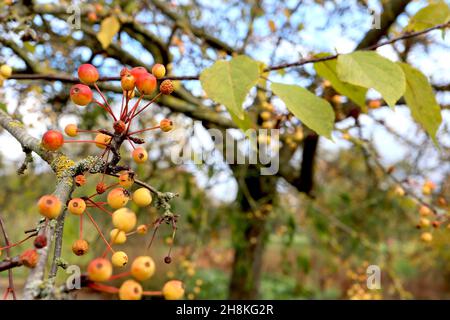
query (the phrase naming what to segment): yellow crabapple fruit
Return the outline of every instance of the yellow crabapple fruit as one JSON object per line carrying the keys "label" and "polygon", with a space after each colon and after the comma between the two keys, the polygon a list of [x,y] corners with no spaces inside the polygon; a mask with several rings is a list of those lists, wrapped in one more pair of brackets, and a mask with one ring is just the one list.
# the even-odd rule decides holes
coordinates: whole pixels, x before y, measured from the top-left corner
{"label": "yellow crabapple fruit", "polygon": [[121,77],[121,85],[123,90],[125,91],[129,91],[134,90],[136,81],[133,75],[129,73]]}
{"label": "yellow crabapple fruit", "polygon": [[90,280],[98,282],[101,282],[106,281],[111,277],[113,269],[111,264],[110,261],[104,258],[96,258],[90,262],[87,269],[88,275]]}
{"label": "yellow crabapple fruit", "polygon": [[169,119],[164,119],[160,121],[160,127],[163,132],[168,132],[172,130],[173,128],[173,121]]}
{"label": "yellow crabapple fruit", "polygon": [[127,238],[126,233],[123,231],[116,228],[110,231],[110,239],[112,240],[113,244],[122,244],[126,242]]}
{"label": "yellow crabapple fruit", "polygon": [[125,266],[128,262],[128,257],[126,253],[122,251],[117,251],[112,255],[111,260],[113,266],[117,267],[121,267]]}
{"label": "yellow crabapple fruit", "polygon": [[152,68],[151,73],[158,79],[160,79],[164,77],[166,73],[166,70],[164,65],[160,64],[155,64]]}
{"label": "yellow crabapple fruit", "polygon": [[405,195],[405,193],[404,189],[400,186],[396,186],[394,190],[394,192],[396,195],[401,197]]}
{"label": "yellow crabapple fruit", "polygon": [[134,149],[132,153],[132,157],[135,162],[139,164],[143,163],[148,160],[148,155],[145,149],[141,147],[137,147],[139,148]]}
{"label": "yellow crabapple fruit", "polygon": [[184,295],[184,291],[185,291],[183,282],[179,280],[170,280],[164,284],[162,291],[163,295],[166,300],[177,300],[181,299]]}
{"label": "yellow crabapple fruit", "polygon": [[271,117],[271,113],[267,111],[262,111],[264,112],[261,112],[260,116],[263,121],[266,121],[270,119]]}
{"label": "yellow crabapple fruit", "polygon": [[431,242],[433,238],[431,233],[429,232],[425,232],[421,234],[421,239],[422,241],[427,243]]}
{"label": "yellow crabapple fruit", "polygon": [[129,232],[135,227],[137,220],[136,215],[134,212],[127,208],[120,208],[113,213],[112,220],[113,224],[116,228],[125,232]]}
{"label": "yellow crabapple fruit", "polygon": [[108,193],[107,198],[107,202],[110,207],[114,209],[118,209],[124,207],[128,202],[130,198],[130,194],[129,193],[126,189],[120,188],[114,188]]}
{"label": "yellow crabapple fruit", "polygon": [[140,256],[136,258],[135,258],[131,266],[131,275],[136,279],[140,281],[143,281],[149,279],[154,274],[155,270],[155,264],[153,260],[150,256]]}
{"label": "yellow crabapple fruit", "polygon": [[432,210],[427,206],[423,205],[422,205],[419,210],[419,214],[424,217],[428,216],[433,214]]}
{"label": "yellow crabapple fruit", "polygon": [[68,208],[69,212],[75,215],[79,215],[83,214],[86,208],[86,204],[84,200],[81,198],[73,198],[75,199],[71,199],[68,204]]}
{"label": "yellow crabapple fruit", "polygon": [[119,296],[120,300],[140,300],[142,297],[143,290],[141,285],[137,282],[135,280],[129,279],[125,281],[124,281],[121,286],[119,290]]}
{"label": "yellow crabapple fruit", "polygon": [[105,149],[106,147],[106,145],[110,144],[111,140],[111,136],[101,133],[100,133],[96,135],[95,139],[96,145],[98,148]]}
{"label": "yellow crabapple fruit", "polygon": [[78,134],[78,129],[76,124],[68,124],[65,128],[64,130],[66,134],[67,135],[71,137],[76,137]]}
{"label": "yellow crabapple fruit", "polygon": [[150,205],[152,201],[152,197],[150,191],[146,188],[140,188],[135,191],[134,192],[132,196],[133,201],[140,207],[144,207]]}
{"label": "yellow crabapple fruit", "polygon": [[12,69],[10,65],[5,64],[0,67],[0,75],[5,78],[9,78],[12,74]]}
{"label": "yellow crabapple fruit", "polygon": [[430,220],[426,218],[421,218],[419,221],[419,226],[425,228],[430,226],[431,224]]}
{"label": "yellow crabapple fruit", "polygon": [[129,188],[133,185],[134,181],[134,174],[129,172],[124,172],[120,174],[118,180],[119,178],[119,183],[122,187],[127,188]]}

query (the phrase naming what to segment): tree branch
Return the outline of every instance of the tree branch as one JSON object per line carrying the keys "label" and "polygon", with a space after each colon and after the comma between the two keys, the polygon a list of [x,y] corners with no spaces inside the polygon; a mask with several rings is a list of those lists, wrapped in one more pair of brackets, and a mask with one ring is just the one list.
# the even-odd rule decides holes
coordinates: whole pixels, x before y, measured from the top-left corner
{"label": "tree branch", "polygon": [[[8,247],[6,250],[7,255],[7,259],[9,263],[8,274],[8,280],[9,284],[7,290],[7,292],[12,294],[14,300],[16,300],[16,297],[14,285],[13,276],[11,268],[20,265],[20,263],[18,259],[16,260],[17,257],[11,259],[11,255],[10,248]],[[5,226],[2,218],[0,216],[0,227],[3,234],[4,239],[6,246],[9,246],[10,242],[7,234]],[[0,267],[0,271],[3,271],[1,265]]]}

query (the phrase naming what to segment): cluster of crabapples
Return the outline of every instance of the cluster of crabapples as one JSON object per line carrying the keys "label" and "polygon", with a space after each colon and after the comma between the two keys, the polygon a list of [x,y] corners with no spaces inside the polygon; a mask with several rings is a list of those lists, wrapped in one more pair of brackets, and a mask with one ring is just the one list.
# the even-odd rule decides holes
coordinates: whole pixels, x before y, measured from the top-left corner
{"label": "cluster of crabapples", "polygon": [[[184,286],[180,280],[171,280],[166,283],[161,291],[144,291],[140,283],[152,277],[155,272],[155,261],[149,256],[145,255],[134,258],[128,271],[113,275],[113,268],[122,269],[129,265],[129,258],[126,252],[113,250],[113,246],[125,243],[128,237],[134,235],[144,235],[155,223],[138,224],[138,218],[135,212],[126,206],[131,203],[140,208],[149,207],[152,203],[152,191],[143,183],[138,183],[135,173],[127,166],[118,166],[117,156],[122,142],[129,143],[133,150],[130,156],[138,166],[148,160],[146,149],[134,145],[144,143],[144,139],[135,136],[147,131],[159,129],[166,133],[173,128],[172,120],[164,119],[157,126],[134,131],[130,130],[133,120],[161,95],[168,95],[175,89],[170,79],[160,82],[158,94],[156,91],[158,80],[165,76],[165,66],[156,63],[150,73],[144,67],[137,67],[130,70],[125,67],[120,73],[120,81],[123,92],[122,103],[119,114],[115,112],[98,87],[99,73],[93,65],[83,63],[78,70],[78,76],[81,83],[73,85],[70,91],[70,99],[79,106],[85,106],[93,102],[106,111],[113,121],[111,130],[82,130],[75,124],[70,124],[65,127],[65,134],[70,137],[75,137],[82,133],[95,134],[94,140],[66,140],[61,132],[54,130],[47,131],[42,138],[42,147],[50,152],[59,150],[65,143],[92,143],[102,150],[101,157],[105,164],[105,169],[96,185],[96,192],[89,196],[74,197],[64,205],[56,195],[43,195],[38,202],[39,213],[49,220],[57,218],[64,209],[79,219],[79,239],[72,244],[72,252],[78,256],[88,253],[89,243],[83,238],[83,217],[87,217],[95,228],[106,246],[105,254],[92,260],[87,267],[87,273],[91,288],[102,291],[119,294],[120,299],[140,300],[143,295],[162,295],[167,299],[181,299],[184,294]],[[109,231],[109,239],[104,235],[91,212],[93,209],[110,215],[112,227]],[[73,177],[75,185],[79,188],[86,184],[88,178],[96,176],[87,172],[81,172]],[[133,277],[123,282],[118,289],[101,283],[123,277]],[[140,105],[143,97],[153,95],[152,99],[143,106]],[[95,89],[102,99],[102,103],[95,99],[91,87]],[[110,184],[105,183],[105,176],[114,176],[115,181]],[[171,262],[170,253],[163,259],[167,263]],[[103,201],[96,200],[102,195],[107,195]],[[134,103],[130,103],[137,95],[137,99]]]}
{"label": "cluster of crabapples", "polygon": [[[433,242],[433,235],[432,230],[437,229],[446,222],[446,214],[438,214],[438,207],[448,212],[448,206],[447,202],[444,197],[437,197],[437,207],[429,205],[424,202],[420,203],[418,208],[419,216],[420,216],[415,228],[423,230],[420,236],[421,241],[428,243]],[[436,186],[431,180],[427,180],[423,183],[421,192],[425,199],[432,201],[432,195],[436,188]],[[405,196],[405,190],[400,186],[395,186],[394,193],[398,196]],[[450,224],[447,224],[447,228],[450,229]]]}

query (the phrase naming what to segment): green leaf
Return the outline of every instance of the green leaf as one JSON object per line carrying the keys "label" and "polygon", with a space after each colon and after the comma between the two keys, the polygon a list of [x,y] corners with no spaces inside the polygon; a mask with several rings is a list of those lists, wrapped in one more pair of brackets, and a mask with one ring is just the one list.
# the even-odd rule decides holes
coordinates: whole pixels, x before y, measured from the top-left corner
{"label": "green leaf", "polygon": [[289,85],[278,83],[272,83],[271,88],[274,93],[283,100],[289,110],[300,120],[311,129],[317,133],[331,139],[331,133],[333,129],[335,120],[335,114],[330,104],[325,100],[318,97],[306,89],[296,85]]}
{"label": "green leaf", "polygon": [[228,61],[221,60],[216,62],[209,68],[203,70],[200,76],[200,80],[203,88],[208,96],[210,98],[219,103],[224,105],[231,114],[240,119],[244,119],[244,111],[242,105],[250,90],[257,83],[260,73],[259,63],[246,56],[238,56]]}
{"label": "green leaf", "polygon": [[7,113],[7,105],[3,103],[0,102],[0,110],[1,110]]}
{"label": "green leaf", "polygon": [[436,133],[442,121],[441,109],[437,102],[432,88],[426,76],[420,71],[405,63],[398,63],[403,70],[406,78],[406,83],[405,100],[411,111],[412,116],[417,122],[421,124],[436,144],[437,146]]}
{"label": "green leaf", "polygon": [[[337,72],[337,61],[334,59],[314,64],[314,67],[318,75],[325,79],[329,80],[336,91],[342,95],[346,96],[352,100],[363,109],[366,109],[366,95],[367,89],[362,87],[343,82],[339,78]],[[319,54],[319,57],[326,56],[329,54]]]}
{"label": "green leaf", "polygon": [[120,29],[120,23],[118,19],[114,16],[110,16],[106,18],[101,22],[100,30],[97,35],[97,38],[101,44],[103,49],[104,49],[108,48],[112,41],[114,36],[115,36]]}
{"label": "green leaf", "polygon": [[338,56],[337,65],[337,72],[340,80],[351,84],[368,88],[372,88],[378,91],[383,97],[389,106],[394,107],[396,102],[398,101],[405,91],[405,77],[401,67],[389,60],[372,51],[357,51],[352,53]]}
{"label": "green leaf", "polygon": [[237,116],[230,112],[230,115],[232,119],[241,130],[245,132],[246,131],[254,127],[254,125],[247,113],[244,113],[244,118],[242,119],[238,118]]}
{"label": "green leaf", "polygon": [[446,23],[450,18],[450,9],[448,5],[443,1],[438,1],[440,2],[433,3],[423,8],[416,13],[410,20],[405,30],[408,31],[420,31],[434,26],[440,24]]}

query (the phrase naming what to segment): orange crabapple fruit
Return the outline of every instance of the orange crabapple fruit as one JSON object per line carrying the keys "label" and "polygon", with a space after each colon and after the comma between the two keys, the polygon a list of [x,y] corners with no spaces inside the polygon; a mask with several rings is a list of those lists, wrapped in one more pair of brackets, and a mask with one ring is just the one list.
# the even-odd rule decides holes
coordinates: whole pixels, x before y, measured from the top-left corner
{"label": "orange crabapple fruit", "polygon": [[121,78],[121,86],[124,91],[130,91],[134,89],[136,81],[133,75],[129,73],[124,75]]}
{"label": "orange crabapple fruit", "polygon": [[96,192],[99,194],[103,194],[107,189],[107,187],[105,183],[103,182],[99,182],[96,186]]}
{"label": "orange crabapple fruit", "polygon": [[91,90],[87,85],[81,84],[77,84],[73,86],[72,86],[70,90],[70,97],[72,101],[76,104],[80,106],[85,106],[91,102],[93,98],[93,94]]}
{"label": "orange crabapple fruit", "polygon": [[130,269],[131,274],[136,280],[143,281],[148,279],[152,277],[155,271],[155,264],[153,260],[150,256],[140,256],[136,258],[135,258],[131,266],[131,271]]}
{"label": "orange crabapple fruit", "polygon": [[84,200],[81,198],[74,198],[70,200],[68,204],[68,211],[73,214],[76,215],[82,215],[84,212],[86,208],[86,204]]}
{"label": "orange crabapple fruit", "polygon": [[127,208],[121,208],[114,211],[114,212],[112,216],[112,221],[114,226],[118,229],[125,232],[129,232],[135,227],[137,220],[136,215],[134,212]]}
{"label": "orange crabapple fruit", "polygon": [[153,66],[151,71],[154,76],[158,79],[160,79],[164,77],[166,73],[166,69],[164,65],[158,63]]}
{"label": "orange crabapple fruit", "polygon": [[144,163],[147,161],[148,157],[148,155],[145,149],[141,147],[138,147],[134,149],[132,153],[132,157],[135,162],[139,164]]}
{"label": "orange crabapple fruit", "polygon": [[139,188],[133,192],[132,199],[136,204],[137,206],[141,207],[145,207],[151,204],[152,200],[152,197],[150,191],[146,188]]}
{"label": "orange crabapple fruit", "polygon": [[422,193],[425,195],[429,195],[433,192],[436,187],[436,185],[431,181],[427,180],[423,185],[422,189]]}
{"label": "orange crabapple fruit", "polygon": [[40,214],[47,218],[52,219],[53,219],[59,216],[61,212],[62,206],[62,204],[58,197],[57,197],[53,195],[44,195],[39,199],[38,203],[38,207]]}
{"label": "orange crabapple fruit", "polygon": [[64,142],[64,140],[63,136],[60,131],[53,130],[49,130],[43,135],[42,139],[41,144],[44,149],[51,151],[55,151],[59,149],[63,146]]}
{"label": "orange crabapple fruit", "polygon": [[419,214],[424,217],[428,216],[433,214],[433,212],[428,206],[422,205],[419,210]]}
{"label": "orange crabapple fruit", "polygon": [[372,109],[376,109],[380,107],[381,107],[381,101],[378,99],[374,100],[370,100],[368,106],[370,106],[368,107]]}
{"label": "orange crabapple fruit", "polygon": [[75,176],[74,181],[75,179],[75,184],[79,187],[85,185],[86,183],[86,177],[82,174]]}
{"label": "orange crabapple fruit", "polygon": [[154,92],[156,88],[157,82],[156,77],[151,74],[147,73],[145,74],[141,74],[137,77],[136,82],[136,86],[140,93],[144,95],[148,95],[153,93]]}
{"label": "orange crabapple fruit", "polygon": [[79,239],[75,241],[74,242],[72,245],[72,251],[75,255],[80,256],[84,255],[88,252],[89,248],[89,245],[87,241],[83,239]]}
{"label": "orange crabapple fruit", "polygon": [[123,120],[119,120],[115,122],[114,121],[113,128],[115,131],[115,133],[119,133],[119,134],[125,131],[126,127],[126,125]]}
{"label": "orange crabapple fruit", "polygon": [[66,134],[67,135],[71,137],[76,137],[78,134],[78,129],[76,124],[69,124],[65,127],[64,131]]}
{"label": "orange crabapple fruit", "polygon": [[173,128],[173,121],[169,119],[164,119],[160,121],[160,127],[163,132],[168,132],[172,130]]}
{"label": "orange crabapple fruit", "polygon": [[142,234],[142,235],[147,233],[148,229],[148,226],[144,224],[142,224],[138,226],[136,230],[138,234]]}
{"label": "orange crabapple fruit", "polygon": [[113,269],[110,261],[104,258],[96,258],[90,262],[87,269],[88,275],[90,280],[99,282],[103,282],[108,280],[111,277]]}
{"label": "orange crabapple fruit", "polygon": [[117,251],[112,255],[111,260],[113,266],[118,267],[124,267],[128,262],[128,257],[126,253],[122,251]]}
{"label": "orange crabapple fruit", "polygon": [[95,138],[96,145],[97,147],[102,149],[106,149],[106,145],[108,145],[111,141],[111,136],[102,133],[98,133]]}
{"label": "orange crabapple fruit", "polygon": [[91,64],[83,64],[79,66],[78,71],[78,76],[81,82],[82,82],[86,84],[94,84],[99,78],[99,74],[97,68]]}
{"label": "orange crabapple fruit", "polygon": [[173,82],[170,80],[164,80],[160,85],[160,92],[165,95],[169,95],[175,90]]}
{"label": "orange crabapple fruit", "polygon": [[131,74],[130,70],[128,68],[124,67],[123,67],[120,72],[120,76],[121,78],[128,74]]}
{"label": "orange crabapple fruit", "polygon": [[162,291],[163,295],[166,300],[177,300],[181,299],[184,295],[185,290],[183,282],[179,280],[169,280],[169,281],[165,283],[162,289]]}
{"label": "orange crabapple fruit", "polygon": [[[126,70],[136,79],[142,75],[148,74],[148,71],[143,67],[135,67],[130,70],[131,71]],[[123,76],[121,73],[121,77]]]}
{"label": "orange crabapple fruit", "polygon": [[130,198],[130,194],[126,189],[120,188],[114,188],[108,193],[107,198],[107,202],[110,207],[114,209],[118,209],[124,207],[128,202]]}
{"label": "orange crabapple fruit", "polygon": [[88,13],[87,17],[89,22],[93,23],[97,21],[98,18],[96,12],[92,11]]}
{"label": "orange crabapple fruit", "polygon": [[129,188],[133,185],[134,181],[134,174],[127,171],[120,174],[118,180],[119,178],[119,183],[122,187],[126,188]]}
{"label": "orange crabapple fruit", "polygon": [[143,290],[141,285],[137,282],[131,279],[127,279],[129,280],[124,281],[121,286],[119,290],[119,296],[120,300],[140,300],[142,297]]}
{"label": "orange crabapple fruit", "polygon": [[19,261],[25,266],[29,268],[34,268],[37,264],[39,260],[39,255],[36,249],[26,249],[19,257]]}
{"label": "orange crabapple fruit", "polygon": [[123,231],[116,228],[110,231],[110,238],[113,244],[122,244],[126,242],[127,238],[126,233]]}

